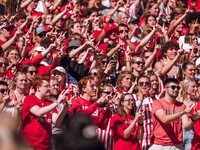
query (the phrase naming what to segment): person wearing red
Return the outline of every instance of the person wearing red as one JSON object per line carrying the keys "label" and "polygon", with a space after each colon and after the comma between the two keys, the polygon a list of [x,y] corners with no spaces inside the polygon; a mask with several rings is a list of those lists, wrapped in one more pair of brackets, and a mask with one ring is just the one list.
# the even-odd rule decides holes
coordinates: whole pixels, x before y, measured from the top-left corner
{"label": "person wearing red", "polygon": [[55,108],[65,99],[66,93],[67,92],[62,92],[59,96],[57,100],[58,101],[53,102],[53,103],[45,98],[50,95],[49,94],[50,88],[49,80],[49,76],[37,76],[34,82],[33,81],[33,86],[35,90],[35,95],[31,95],[26,97],[23,104],[22,111],[22,133],[25,138],[28,142],[30,146],[37,150],[50,150],[51,148],[50,144],[52,132],[51,125],[51,123],[55,123],[53,124],[58,125],[63,121],[64,117],[67,112],[67,105],[63,106],[65,107],[58,115]]}
{"label": "person wearing red", "polygon": [[136,109],[135,101],[132,95],[133,94],[126,93],[122,95],[119,102],[119,106],[117,112],[118,113],[114,115],[111,120],[111,129],[113,130],[113,134],[115,143],[114,150],[139,150],[140,148],[139,139],[140,141],[143,137],[143,121],[144,113],[142,112],[137,112]]}
{"label": "person wearing red", "polygon": [[[194,131],[194,135],[192,143],[191,150],[195,150],[200,149],[200,122],[199,118],[197,118],[198,120],[193,119],[194,121],[195,123],[196,121]],[[196,109],[195,112],[196,110],[198,115],[200,112],[200,101],[199,101],[196,106]]]}
{"label": "person wearing red", "polygon": [[104,122],[102,121],[106,118],[110,118],[105,115],[107,115],[107,111],[104,112],[102,108],[99,107],[99,105],[104,103],[108,101],[107,100],[106,95],[101,97],[95,102],[93,104],[93,98],[96,97],[97,91],[97,86],[92,76],[85,76],[87,77],[83,77],[78,83],[78,85],[81,95],[81,96],[77,98],[72,100],[72,105],[69,109],[69,112],[70,116],[71,116],[76,113],[84,113],[90,115],[90,116],[93,120],[94,125],[101,127],[102,124],[104,127]]}
{"label": "person wearing red", "polygon": [[176,101],[179,91],[179,81],[176,79],[170,78],[172,79],[169,79],[165,80],[164,85],[165,94],[164,98],[158,99],[160,100],[155,100],[152,105],[153,125],[153,130],[151,138],[151,143],[152,143],[149,149],[150,150],[161,149],[165,149],[169,150],[171,149],[182,150],[183,148],[183,139],[182,128],[186,129],[184,130],[189,130],[193,128],[194,124],[197,119],[197,114],[194,114],[190,119],[187,114],[191,112],[194,106],[192,103],[186,106],[182,103]]}

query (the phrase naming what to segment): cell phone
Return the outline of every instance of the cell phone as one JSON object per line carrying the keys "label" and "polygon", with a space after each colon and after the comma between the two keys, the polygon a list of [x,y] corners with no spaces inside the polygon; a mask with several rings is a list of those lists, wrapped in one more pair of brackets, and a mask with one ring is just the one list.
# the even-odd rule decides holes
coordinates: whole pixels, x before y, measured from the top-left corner
{"label": "cell phone", "polygon": [[111,57],[111,59],[110,57],[111,63],[115,63],[115,57]]}

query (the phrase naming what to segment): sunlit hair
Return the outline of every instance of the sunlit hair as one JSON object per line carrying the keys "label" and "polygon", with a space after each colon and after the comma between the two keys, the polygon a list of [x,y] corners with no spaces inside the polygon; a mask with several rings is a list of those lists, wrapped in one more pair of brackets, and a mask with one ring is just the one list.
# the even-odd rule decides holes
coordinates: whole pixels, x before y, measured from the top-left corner
{"label": "sunlit hair", "polygon": [[102,69],[98,67],[95,67],[91,69],[89,73],[93,70],[95,69],[98,73],[98,75],[100,83],[98,84],[101,84],[104,80],[105,76],[103,70]]}
{"label": "sunlit hair", "polygon": [[[123,117],[127,118],[127,115],[124,109],[124,105],[123,107],[122,103],[124,100],[126,96],[131,95],[133,98],[132,94],[128,93],[124,93],[126,94],[122,94],[119,100],[119,106],[117,110],[117,112],[120,116],[122,119],[123,120],[125,119]],[[131,115],[135,117],[136,108],[135,101],[134,102],[134,106],[132,110],[131,111]]]}
{"label": "sunlit hair", "polygon": [[180,98],[181,97],[180,101],[183,102],[184,102],[185,98],[186,100],[188,95],[187,91],[192,82],[197,82],[193,79],[186,79],[184,80],[183,80],[181,84],[181,88],[179,94]]}
{"label": "sunlit hair", "polygon": [[149,11],[155,4],[159,4],[155,1],[149,1],[141,17],[141,18],[145,17],[150,14],[150,11]]}
{"label": "sunlit hair", "polygon": [[133,77],[133,76],[131,72],[129,71],[125,71],[120,74],[119,75],[116,82],[116,87],[121,93],[124,89],[124,86],[123,88],[121,81],[122,83],[122,81],[127,75],[131,75],[132,79]]}
{"label": "sunlit hair", "polygon": [[27,73],[30,67],[35,67],[37,71],[37,69],[36,66],[32,64],[25,64],[22,69],[22,72]]}
{"label": "sunlit hair", "polygon": [[81,94],[83,94],[83,88],[85,88],[88,82],[92,83],[90,82],[95,79],[91,76],[85,76],[87,77],[83,77],[78,83],[78,86]]}
{"label": "sunlit hair", "polygon": [[116,22],[119,24],[123,23],[122,22],[122,17],[123,15],[127,15],[129,18],[129,14],[128,14],[125,12],[120,12],[117,14],[117,18]]}
{"label": "sunlit hair", "polygon": [[6,57],[7,55],[7,58],[11,51],[12,52],[14,50],[17,52],[19,57],[20,57],[20,55],[19,51],[17,47],[9,47],[7,50],[7,52]]}
{"label": "sunlit hair", "polygon": [[46,76],[42,75],[38,75],[38,77],[37,75],[32,83],[33,87],[35,91],[37,90],[37,86],[42,86],[44,80],[45,80],[49,82],[50,81],[50,77],[45,75]]}

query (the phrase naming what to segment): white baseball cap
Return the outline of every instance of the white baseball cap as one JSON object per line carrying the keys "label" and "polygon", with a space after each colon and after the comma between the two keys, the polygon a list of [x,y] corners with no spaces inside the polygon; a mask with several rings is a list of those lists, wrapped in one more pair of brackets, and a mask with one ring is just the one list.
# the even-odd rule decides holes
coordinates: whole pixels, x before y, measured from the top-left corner
{"label": "white baseball cap", "polygon": [[42,52],[46,50],[44,47],[40,46],[38,47],[37,47],[33,50],[35,51]]}
{"label": "white baseball cap", "polygon": [[197,58],[195,63],[196,67],[200,65],[200,57]]}
{"label": "white baseball cap", "polygon": [[51,70],[51,72],[49,73],[54,74],[54,70],[55,72],[56,70],[62,73],[66,74],[66,70],[61,66],[56,67],[55,69]]}

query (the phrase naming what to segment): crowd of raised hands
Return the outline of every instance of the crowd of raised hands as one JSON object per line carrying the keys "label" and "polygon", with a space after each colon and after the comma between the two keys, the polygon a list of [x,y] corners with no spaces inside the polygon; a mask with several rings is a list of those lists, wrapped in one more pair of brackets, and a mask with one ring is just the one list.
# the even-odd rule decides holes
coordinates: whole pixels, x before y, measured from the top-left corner
{"label": "crowd of raised hands", "polygon": [[[25,149],[48,150],[77,149],[81,147],[86,150],[87,144],[98,145],[99,149],[113,150],[132,149],[150,150],[157,149],[197,149],[200,144],[199,120],[200,114],[200,33],[200,5],[199,0],[80,0],[6,0],[4,14],[0,14],[0,129],[2,133],[0,139],[4,144],[0,145],[2,150],[17,150]],[[81,118],[78,123],[82,123],[87,127],[79,129],[79,133],[74,132],[77,127],[70,120],[74,115],[83,113],[88,115],[92,120],[91,125],[82,122]],[[79,135],[82,142],[73,141]],[[7,134],[7,139],[1,138]],[[72,142],[77,144],[68,144]],[[67,141],[62,137],[66,137]]]}

